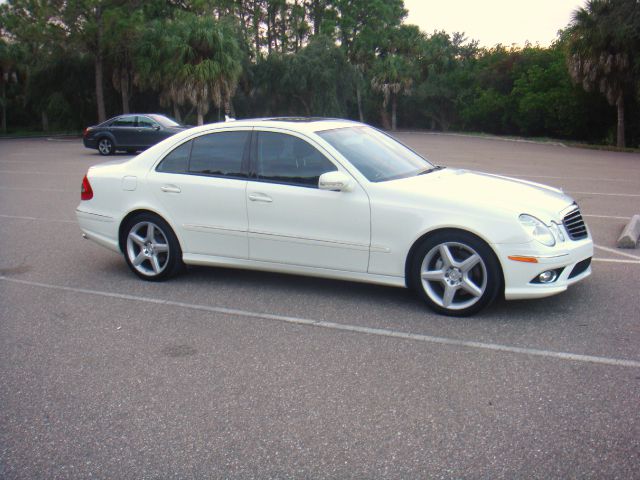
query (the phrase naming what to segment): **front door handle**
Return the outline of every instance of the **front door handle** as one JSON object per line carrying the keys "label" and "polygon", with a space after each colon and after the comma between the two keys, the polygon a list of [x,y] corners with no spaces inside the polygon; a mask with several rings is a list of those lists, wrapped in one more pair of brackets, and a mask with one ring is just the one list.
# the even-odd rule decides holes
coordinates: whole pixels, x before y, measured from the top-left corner
{"label": "front door handle", "polygon": [[167,193],[179,193],[182,191],[181,190],[178,186],[174,185],[164,185],[161,187],[161,191]]}
{"label": "front door handle", "polygon": [[259,202],[271,203],[273,201],[271,197],[262,193],[250,193],[248,197],[250,201]]}

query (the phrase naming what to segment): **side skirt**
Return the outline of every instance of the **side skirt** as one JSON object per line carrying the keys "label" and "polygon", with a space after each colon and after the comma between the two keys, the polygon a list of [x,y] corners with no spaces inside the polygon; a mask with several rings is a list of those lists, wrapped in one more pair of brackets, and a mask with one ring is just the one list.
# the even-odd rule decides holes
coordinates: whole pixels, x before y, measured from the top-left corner
{"label": "side skirt", "polygon": [[265,271],[309,276],[334,279],[345,280],[407,288],[403,277],[380,275],[366,273],[342,271],[302,266],[290,265],[250,260],[246,259],[240,259],[184,253],[183,258],[184,263],[190,265],[218,266],[223,267]]}

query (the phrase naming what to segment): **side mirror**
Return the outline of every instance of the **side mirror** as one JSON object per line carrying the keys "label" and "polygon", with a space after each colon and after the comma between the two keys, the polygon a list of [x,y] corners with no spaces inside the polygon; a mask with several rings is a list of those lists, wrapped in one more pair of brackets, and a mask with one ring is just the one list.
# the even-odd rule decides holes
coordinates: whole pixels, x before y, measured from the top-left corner
{"label": "side mirror", "polygon": [[319,178],[318,188],[322,190],[337,191],[348,191],[352,190],[354,181],[350,176],[343,172],[337,171],[333,171],[322,174]]}
{"label": "side mirror", "polygon": [[152,126],[153,130],[157,131],[160,130],[161,126],[160,128],[160,125],[156,125],[158,124]]}

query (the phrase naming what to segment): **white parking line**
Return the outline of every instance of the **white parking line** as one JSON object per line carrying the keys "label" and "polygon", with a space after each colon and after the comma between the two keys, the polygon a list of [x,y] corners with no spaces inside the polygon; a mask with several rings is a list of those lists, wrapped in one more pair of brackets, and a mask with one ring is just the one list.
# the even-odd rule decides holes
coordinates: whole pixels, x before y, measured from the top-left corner
{"label": "white parking line", "polygon": [[[531,175],[519,173],[504,173],[499,175],[521,178],[525,179],[532,178],[554,179],[567,180],[568,177],[553,176],[539,175]],[[584,177],[577,177],[571,176],[570,179],[572,180],[576,180],[595,181],[600,182],[604,181],[611,182],[615,182],[636,183],[638,180],[622,179],[606,178]]]}
{"label": "white parking line", "polygon": [[273,321],[291,324],[311,326],[321,328],[385,337],[389,337],[420,342],[478,349],[552,358],[571,361],[625,367],[640,368],[640,361],[571,353],[519,347],[490,343],[454,339],[378,328],[374,328],[294,317],[195,304],[102,291],[56,285],[17,279],[0,276],[0,280],[12,283],[61,291],[71,292],[145,303],[157,304],[234,316]]}
{"label": "white parking line", "polygon": [[598,218],[607,219],[624,220],[628,220],[632,217],[614,216],[605,215],[587,214],[582,214],[583,217]]}
{"label": "white parking line", "polygon": [[28,187],[14,187],[0,186],[0,189],[4,190],[21,191],[33,191],[35,190],[40,191],[53,192],[74,193],[78,193],[79,189],[77,190],[62,189],[44,188],[38,188],[36,189]]}
{"label": "white parking line", "polygon": [[72,220],[54,219],[49,219],[41,218],[26,216],[17,216],[0,214],[0,218],[17,219],[34,221],[38,221],[58,223],[72,223],[77,224],[77,221]]}
{"label": "white parking line", "polygon": [[595,195],[606,196],[627,197],[640,197],[640,194],[615,193],[592,192],[570,191],[565,192],[573,195],[577,194],[584,195]]}
{"label": "white parking line", "polygon": [[18,174],[41,175],[62,175],[67,176],[74,175],[67,172],[48,172],[26,171],[4,170],[0,170],[0,173],[11,174]]}
{"label": "white parking line", "polygon": [[634,259],[638,261],[640,261],[640,256],[620,251],[619,250],[594,244],[594,247],[601,250],[616,254],[622,256]]}
{"label": "white parking line", "polygon": [[595,262],[614,263],[631,264],[635,264],[640,265],[640,260],[629,260],[621,259],[601,258],[594,258],[591,260]]}

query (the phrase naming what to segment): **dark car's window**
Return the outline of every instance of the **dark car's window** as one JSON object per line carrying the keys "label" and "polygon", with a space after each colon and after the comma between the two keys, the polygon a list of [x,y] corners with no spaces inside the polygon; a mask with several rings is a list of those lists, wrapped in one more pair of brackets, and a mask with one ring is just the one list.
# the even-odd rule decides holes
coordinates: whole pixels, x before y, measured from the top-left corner
{"label": "dark car's window", "polygon": [[189,156],[191,151],[192,141],[189,141],[179,146],[166,156],[157,167],[155,171],[169,173],[187,173],[188,171]]}
{"label": "dark car's window", "polygon": [[152,128],[157,125],[158,125],[157,122],[153,121],[151,118],[142,116],[138,116],[137,119],[138,127],[147,128]]}
{"label": "dark car's window", "polygon": [[242,163],[245,147],[250,132],[238,131],[209,134],[196,138],[193,142],[189,166],[189,172],[199,174],[228,176],[233,177],[246,177],[242,170]]}
{"label": "dark car's window", "polygon": [[334,164],[307,142],[293,136],[279,133],[267,132],[260,132],[258,136],[257,149],[257,164],[256,173],[259,180],[317,188],[319,176],[324,173],[337,170]]}
{"label": "dark car's window", "polygon": [[123,116],[118,118],[111,124],[111,126],[116,127],[135,127],[136,116]]}

